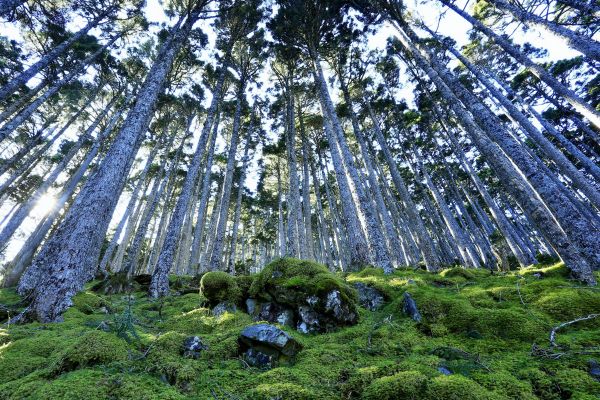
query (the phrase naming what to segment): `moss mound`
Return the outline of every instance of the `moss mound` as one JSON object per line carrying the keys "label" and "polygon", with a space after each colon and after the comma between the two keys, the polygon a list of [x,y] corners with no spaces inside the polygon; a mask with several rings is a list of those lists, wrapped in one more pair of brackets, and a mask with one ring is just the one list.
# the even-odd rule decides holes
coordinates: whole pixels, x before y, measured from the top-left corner
{"label": "moss mound", "polygon": [[100,364],[109,364],[116,361],[125,361],[128,357],[128,347],[125,341],[113,334],[95,330],[88,332],[79,338],[60,355],[53,369],[55,373],[57,373]]}
{"label": "moss mound", "polygon": [[416,371],[405,371],[392,375],[379,378],[372,382],[364,391],[362,398],[366,400],[374,400],[417,399],[422,398],[422,393],[425,387],[427,381],[427,377]]}
{"label": "moss mound", "polygon": [[234,277],[224,272],[217,271],[213,272],[209,272],[203,275],[200,282],[200,294],[206,298],[209,302],[213,306],[221,302],[226,301],[234,303],[238,303],[241,298],[241,292]]}
{"label": "moss mound", "polygon": [[340,278],[330,272],[326,266],[311,261],[288,258],[283,258],[274,261],[269,264],[256,276],[251,285],[249,292],[250,296],[270,301],[275,301],[281,304],[293,306],[301,302],[308,296],[322,296],[334,290],[338,290],[343,300],[350,304],[355,305],[357,298],[356,291]]}
{"label": "moss mound", "polygon": [[[549,346],[548,337],[551,327],[598,310],[600,291],[573,287],[559,265],[545,265],[498,276],[479,271],[452,269],[442,275],[405,269],[386,275],[373,267],[344,276],[332,274],[322,264],[286,259],[272,263],[259,274],[241,277],[208,273],[202,297],[197,292],[150,300],[143,289],[128,294],[99,295],[88,290],[76,296],[62,323],[0,326],[0,400],[9,399],[238,399],[242,400],[269,399],[426,399],[495,399],[546,400],[597,399],[600,383],[590,376],[588,360],[599,356],[583,354],[597,347],[600,339],[599,320],[583,321],[558,330],[557,349]],[[354,297],[353,282],[364,282],[384,291],[389,300],[375,313],[358,307],[359,323],[322,334],[303,334],[289,327],[281,327],[303,345],[294,362],[267,371],[250,367],[240,360],[237,343],[240,332],[254,320],[241,311],[215,316],[205,306],[208,288],[215,288],[213,301],[229,301],[250,294],[266,299],[293,299],[338,290],[350,299]],[[183,357],[182,344],[190,336],[199,336],[208,347],[196,359]],[[424,319],[418,324],[402,312],[402,296],[406,290],[413,296]],[[0,288],[0,303],[19,302],[13,290]],[[194,287],[195,279],[181,277],[182,287]],[[120,337],[118,326],[129,331],[129,343]],[[532,344],[543,351],[532,353]]]}

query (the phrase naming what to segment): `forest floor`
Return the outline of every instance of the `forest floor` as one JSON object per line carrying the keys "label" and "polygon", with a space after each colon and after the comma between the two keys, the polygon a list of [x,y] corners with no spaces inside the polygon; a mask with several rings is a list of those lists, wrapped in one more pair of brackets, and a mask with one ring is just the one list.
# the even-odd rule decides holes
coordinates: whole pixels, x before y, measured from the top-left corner
{"label": "forest floor", "polygon": [[[554,265],[533,267],[500,275],[481,270],[448,269],[438,274],[403,269],[385,277],[379,270],[370,269],[340,277],[350,284],[363,282],[377,289],[386,296],[385,306],[374,312],[359,307],[360,319],[358,324],[322,334],[303,334],[290,327],[281,327],[303,346],[293,363],[268,370],[251,367],[238,356],[238,338],[242,329],[255,323],[249,315],[240,311],[214,316],[192,284],[198,279],[172,277],[172,288],[181,292],[158,301],[149,299],[142,290],[105,296],[91,290],[96,282],[90,283],[75,299],[74,306],[66,312],[62,323],[43,324],[3,325],[0,329],[0,399],[378,399],[600,399],[600,368],[594,361],[600,361],[600,317],[575,323],[556,330],[556,345],[552,347],[549,338],[552,329],[562,323],[600,312],[600,291],[596,288],[585,288],[568,279],[564,265]],[[183,357],[181,350],[182,342],[189,336],[199,336],[208,347],[197,359]],[[402,296],[407,290],[416,302],[423,319],[417,323],[403,313]],[[0,290],[0,304],[14,304],[20,300],[11,288]]]}

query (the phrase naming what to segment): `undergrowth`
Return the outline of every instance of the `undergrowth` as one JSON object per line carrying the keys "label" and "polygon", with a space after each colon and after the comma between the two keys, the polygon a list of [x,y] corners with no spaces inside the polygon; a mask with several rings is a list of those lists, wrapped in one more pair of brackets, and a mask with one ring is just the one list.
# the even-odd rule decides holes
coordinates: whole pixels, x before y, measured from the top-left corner
{"label": "undergrowth", "polygon": [[[576,323],[557,331],[556,347],[551,347],[548,338],[551,329],[559,324],[600,310],[600,290],[582,287],[566,278],[566,269],[561,265],[534,267],[500,276],[484,271],[453,268],[436,275],[412,270],[399,270],[389,276],[371,268],[345,276],[332,276],[318,266],[288,259],[293,268],[307,270],[306,279],[287,279],[285,260],[272,267],[277,281],[253,281],[247,277],[231,280],[217,275],[209,301],[198,293],[171,296],[158,302],[149,300],[144,292],[104,296],[91,291],[92,283],[74,299],[75,306],[66,311],[64,323],[44,324],[5,325],[0,330],[0,399],[298,399],[538,399],[551,400],[600,398],[600,384],[588,372],[590,358],[600,359],[600,318]],[[324,288],[337,288],[344,279],[348,283],[363,282],[380,290],[386,297],[386,304],[375,313],[359,307],[360,323],[327,334],[305,335],[287,327],[281,327],[304,346],[293,364],[265,370],[250,367],[237,355],[237,338],[243,328],[255,322],[241,311],[214,316],[206,305],[232,297],[237,301],[249,293],[259,296],[281,294],[270,286],[276,283],[318,291]],[[181,347],[185,337],[198,335],[209,348],[196,359],[184,357]],[[415,300],[424,318],[420,324],[402,314],[402,295],[407,290]],[[19,301],[12,288],[0,291],[0,304],[10,304]],[[346,290],[345,295],[354,299],[355,293]]]}

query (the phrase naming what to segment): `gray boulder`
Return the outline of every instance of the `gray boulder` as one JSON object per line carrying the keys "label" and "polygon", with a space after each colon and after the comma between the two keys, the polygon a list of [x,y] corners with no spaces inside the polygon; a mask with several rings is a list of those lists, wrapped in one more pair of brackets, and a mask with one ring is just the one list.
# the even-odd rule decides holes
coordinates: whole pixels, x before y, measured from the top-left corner
{"label": "gray boulder", "polygon": [[358,282],[353,285],[357,289],[359,304],[370,311],[374,311],[380,308],[383,304],[385,300],[383,294],[378,290],[361,282]]}
{"label": "gray boulder", "polygon": [[415,301],[409,293],[405,292],[403,295],[403,312],[415,321],[419,322],[423,319],[418,309]]}
{"label": "gray boulder", "polygon": [[254,320],[259,321],[265,321],[282,325],[293,327],[294,325],[294,312],[290,309],[273,302],[268,302],[259,305],[255,308],[259,311],[255,315]]}
{"label": "gray boulder", "polygon": [[218,317],[222,315],[226,312],[228,312],[233,313],[237,311],[237,307],[233,303],[227,302],[222,302],[218,304],[213,308],[212,312],[214,316]]}
{"label": "gray boulder", "polygon": [[208,346],[203,343],[200,337],[196,336],[191,336],[185,339],[182,347],[183,355],[184,357],[195,358],[193,359],[199,358],[201,351],[208,349]]}
{"label": "gray boulder", "polygon": [[240,352],[248,364],[253,366],[270,368],[282,362],[288,362],[301,350],[301,346],[298,342],[285,332],[275,326],[267,324],[259,324],[247,327],[242,331],[238,340]]}
{"label": "gray boulder", "polygon": [[247,312],[249,315],[253,315],[255,313],[257,305],[257,303],[256,299],[250,298],[249,298],[245,301]]}

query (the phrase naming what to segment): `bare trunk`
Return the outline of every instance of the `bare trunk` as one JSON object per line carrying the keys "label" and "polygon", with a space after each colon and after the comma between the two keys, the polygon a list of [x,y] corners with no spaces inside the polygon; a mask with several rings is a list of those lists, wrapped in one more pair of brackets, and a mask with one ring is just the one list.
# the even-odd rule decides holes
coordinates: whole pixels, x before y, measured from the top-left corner
{"label": "bare trunk", "polygon": [[67,49],[84,36],[107,16],[114,11],[114,7],[108,7],[106,10],[94,19],[86,24],[82,29],[55,47],[47,54],[43,56],[26,70],[22,72],[16,77],[12,79],[9,83],[0,89],[0,101],[4,101],[20,87],[25,84],[42,70],[64,53]]}
{"label": "bare trunk", "polygon": [[491,4],[496,6],[500,9],[508,12],[526,25],[531,25],[536,26],[551,32],[560,37],[566,40],[567,44],[583,54],[591,60],[600,60],[600,44],[591,38],[580,34],[556,23],[543,18],[514,6],[503,0],[490,0]]}
{"label": "bare trunk", "polygon": [[54,234],[45,244],[29,269],[38,270],[40,279],[33,285],[31,311],[35,318],[44,322],[61,320],[61,315],[72,303],[71,299],[94,274],[102,241],[133,161],[151,119],[158,96],[163,90],[167,75],[170,70],[175,57],[192,28],[199,15],[200,10],[196,10],[188,16],[183,25],[173,30],[159,51],[155,63],[150,70],[139,92],[136,103],[130,111],[120,131],[95,174],[87,181],[67,213],[63,221]]}
{"label": "bare trunk", "polygon": [[[511,162],[497,145],[493,143],[475,122],[470,114],[461,106],[461,102],[445,83],[441,76],[437,74],[421,54],[412,47],[407,38],[401,36],[400,39],[407,50],[414,58],[419,66],[435,84],[442,95],[446,100],[473,141],[485,157],[487,162],[494,168],[504,186],[517,200],[527,212],[531,219],[544,234],[548,241],[550,241],[577,278],[591,284],[596,283],[587,259],[587,253],[573,242],[557,224],[553,216],[547,209],[545,205],[524,179],[520,171],[516,170]],[[557,191],[552,182],[544,182],[542,195],[547,199],[553,199]],[[535,178],[546,179],[545,175],[532,171],[527,173],[529,179]],[[509,152],[512,156],[513,152],[521,153],[520,147],[516,147]],[[499,129],[496,124],[494,130]],[[549,189],[553,193],[546,193]]]}
{"label": "bare trunk", "polygon": [[464,11],[448,0],[440,0],[440,2],[448,7],[470,23],[478,30],[482,32],[505,50],[511,56],[524,66],[530,69],[533,74],[534,74],[545,83],[556,93],[561,96],[566,100],[595,126],[600,128],[600,114],[571,90],[553,77],[550,73],[530,59],[505,38],[496,34],[481,22]]}
{"label": "bare trunk", "polygon": [[218,135],[219,119],[220,115],[219,111],[217,111],[212,129],[212,133],[207,152],[201,192],[198,210],[196,226],[192,243],[189,264],[194,270],[196,274],[200,267],[199,263],[200,253],[200,247],[204,232],[206,214],[208,207],[208,203],[210,195],[212,171],[214,156],[214,152],[216,141]]}

